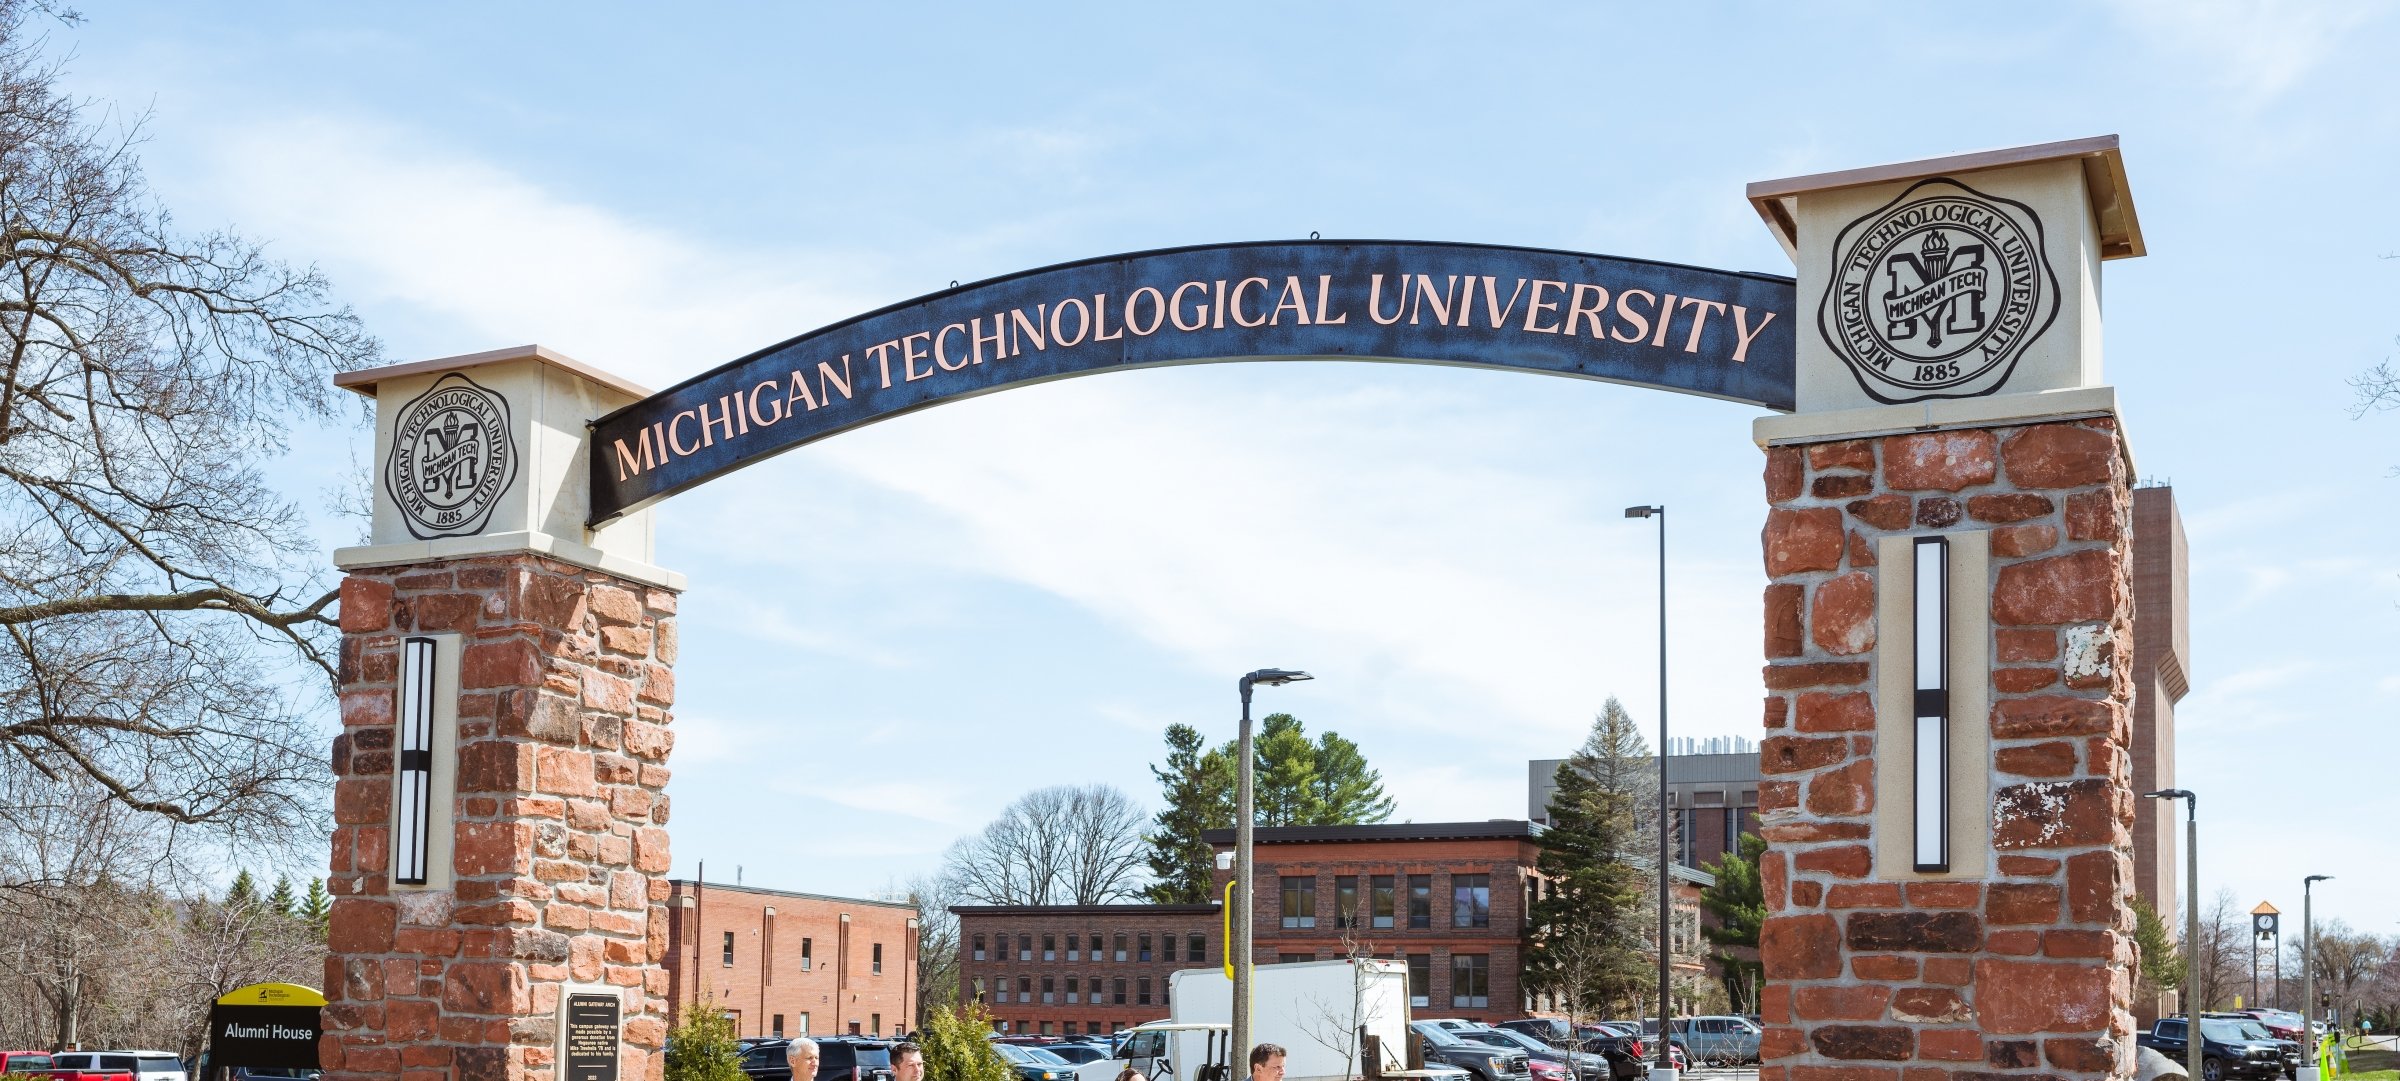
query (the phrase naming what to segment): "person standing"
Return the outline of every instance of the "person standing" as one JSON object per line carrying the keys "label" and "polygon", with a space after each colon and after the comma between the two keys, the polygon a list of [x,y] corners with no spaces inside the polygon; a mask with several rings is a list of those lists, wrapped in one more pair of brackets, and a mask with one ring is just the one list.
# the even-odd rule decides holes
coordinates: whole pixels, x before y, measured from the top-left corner
{"label": "person standing", "polygon": [[1260,1043],[1253,1048],[1249,1056],[1250,1081],[1284,1081],[1286,1050],[1278,1045],[1270,1043]]}
{"label": "person standing", "polygon": [[814,1040],[804,1037],[791,1040],[786,1046],[785,1053],[791,1072],[792,1081],[814,1081],[818,1073],[821,1054],[819,1047]]}
{"label": "person standing", "polygon": [[924,1081],[925,1065],[922,1047],[913,1041],[903,1041],[892,1046],[889,1057],[893,1068],[893,1081]]}

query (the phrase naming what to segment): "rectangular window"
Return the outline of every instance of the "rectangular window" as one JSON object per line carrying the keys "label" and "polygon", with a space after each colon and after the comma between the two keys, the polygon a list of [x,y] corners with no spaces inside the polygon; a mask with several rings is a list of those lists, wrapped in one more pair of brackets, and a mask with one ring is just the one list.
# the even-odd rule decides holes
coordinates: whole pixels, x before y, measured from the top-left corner
{"label": "rectangular window", "polygon": [[1408,880],[1408,927],[1413,928],[1428,928],[1432,926],[1431,919],[1432,875],[1409,875]]}
{"label": "rectangular window", "polygon": [[870,1018],[870,1034],[880,1034],[880,1013],[871,1013]]}
{"label": "rectangular window", "polygon": [[1032,937],[1028,934],[1019,934],[1018,939],[1018,961],[1029,961],[1033,960],[1032,951]]}
{"label": "rectangular window", "polygon": [[1044,976],[1042,980],[1041,1000],[1042,1004],[1054,1004],[1056,1000],[1056,977]]}
{"label": "rectangular window", "polygon": [[1370,902],[1369,919],[1371,927],[1379,929],[1389,929],[1395,926],[1395,875],[1374,875],[1370,881]]}
{"label": "rectangular window", "polygon": [[871,948],[871,974],[881,974],[883,970],[883,951],[881,943],[874,943]]}
{"label": "rectangular window", "polygon": [[1453,954],[1452,959],[1453,966],[1452,990],[1453,1008],[1489,1008],[1489,956],[1479,954]]}
{"label": "rectangular window", "polygon": [[1113,939],[1114,962],[1123,962],[1127,961],[1127,935],[1118,932]]}
{"label": "rectangular window", "polygon": [[1287,876],[1280,879],[1281,895],[1281,926],[1286,929],[1311,928],[1315,926],[1316,901],[1315,897],[1316,881],[1314,877],[1301,877]]}
{"label": "rectangular window", "polygon": [[1103,936],[1097,932],[1093,932],[1088,936],[1089,950],[1088,959],[1094,962],[1105,961],[1103,943]]}
{"label": "rectangular window", "polygon": [[972,941],[972,959],[978,961],[986,960],[986,936],[982,934],[975,934]]}
{"label": "rectangular window", "polygon": [[1080,1004],[1080,978],[1068,975],[1065,979],[1066,1004]]}
{"label": "rectangular window", "polygon": [[798,1015],[798,1026],[795,1034],[800,1037],[807,1037],[810,1033],[810,1013],[803,1012]]}
{"label": "rectangular window", "polygon": [[1336,926],[1340,928],[1358,927],[1358,876],[1337,876],[1336,881]]}
{"label": "rectangular window", "polygon": [[1032,991],[1032,978],[1028,976],[1019,976],[1018,981],[1018,1002],[1023,1003],[1033,1002]]}
{"label": "rectangular window", "polygon": [[733,967],[735,960],[735,933],[727,930],[723,933],[722,946],[722,966],[728,968]]}
{"label": "rectangular window", "polygon": [[1111,985],[1112,1004],[1123,1005],[1127,1003],[1127,981],[1124,977],[1114,978]]}
{"label": "rectangular window", "polygon": [[784,1037],[784,1015],[780,1014],[772,1014],[772,1035],[778,1038]]}
{"label": "rectangular window", "polygon": [[1046,934],[1042,936],[1042,961],[1057,961],[1056,935]]}
{"label": "rectangular window", "polygon": [[1432,964],[1432,957],[1428,954],[1411,954],[1406,957],[1410,1000],[1412,1007],[1429,1007]]}
{"label": "rectangular window", "polygon": [[763,912],[762,920],[760,958],[762,984],[771,986],[774,982],[775,928],[775,909],[766,907]]}
{"label": "rectangular window", "polygon": [[1203,934],[1194,933],[1187,936],[1187,960],[1194,963],[1201,963],[1207,960],[1206,938]]}
{"label": "rectangular window", "polygon": [[1152,1001],[1151,982],[1150,977],[1142,977],[1137,980],[1137,1005],[1150,1005]]}
{"label": "rectangular window", "polygon": [[1317,959],[1313,953],[1278,953],[1277,964],[1289,964],[1309,962]]}
{"label": "rectangular window", "polygon": [[1138,945],[1137,959],[1141,962],[1152,962],[1152,938],[1148,933],[1139,934],[1137,941]]}
{"label": "rectangular window", "polygon": [[1066,944],[1067,960],[1072,961],[1080,960],[1080,953],[1079,946],[1080,940],[1078,935],[1070,933],[1066,938]]}
{"label": "rectangular window", "polygon": [[1177,962],[1178,938],[1173,932],[1161,935],[1162,961],[1167,962]]}
{"label": "rectangular window", "polygon": [[800,967],[802,971],[811,971],[813,967],[813,939],[804,937],[801,943],[801,950]]}
{"label": "rectangular window", "polygon": [[1490,891],[1488,874],[1452,875],[1453,893],[1452,927],[1457,928],[1484,928],[1489,926],[1489,913]]}

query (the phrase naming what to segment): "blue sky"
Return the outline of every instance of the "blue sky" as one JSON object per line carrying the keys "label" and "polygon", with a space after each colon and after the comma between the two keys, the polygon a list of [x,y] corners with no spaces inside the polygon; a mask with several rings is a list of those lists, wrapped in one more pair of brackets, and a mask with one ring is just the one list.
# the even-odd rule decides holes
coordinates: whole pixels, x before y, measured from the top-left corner
{"label": "blue sky", "polygon": [[[2396,353],[2400,83],[2393,7],[2149,1],[2025,7],[1397,5],[694,7],[555,5],[92,4],[68,44],[75,90],[154,113],[144,158],[186,228],[235,227],[326,269],[400,360],[536,341],[655,387],[843,316],[964,281],[1084,256],[1195,242],[1324,236],[1488,241],[1786,273],[1791,267],[1741,196],[1746,181],[1994,146],[2119,132],[2151,255],[2107,267],[2107,362],[2143,474],[2174,480],[2192,542],[2193,692],[2181,705],[2184,781],[2205,797],[2204,885],[2296,910],[2301,876],[2331,872],[2321,909],[2377,931],[2400,921],[2392,764],[2399,763],[2400,413],[2351,421],[2344,378]],[[845,435],[677,498],[660,512],[660,561],[687,574],[673,794],[676,872],[854,894],[931,868],[945,844],[1037,784],[1106,780],[1151,800],[1160,728],[1177,720],[1230,736],[1237,674],[1271,664],[1319,673],[1263,702],[1359,740],[1412,819],[1522,816],[1526,760],[1570,749],[1607,694],[1654,719],[1650,527],[1618,515],[1633,502],[1672,507],[1673,719],[1679,735],[1758,735],[1760,461],[1744,407],[1591,383],[1424,367],[1285,363],[1123,373],[985,397]],[[280,475],[302,497],[339,482],[365,434],[308,432]]]}

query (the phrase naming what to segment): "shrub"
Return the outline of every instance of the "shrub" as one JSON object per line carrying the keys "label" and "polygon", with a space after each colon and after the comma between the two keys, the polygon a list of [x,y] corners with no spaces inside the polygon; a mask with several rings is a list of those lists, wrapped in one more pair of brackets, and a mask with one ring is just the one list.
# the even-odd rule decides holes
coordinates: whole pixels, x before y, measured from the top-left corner
{"label": "shrub", "polygon": [[682,1022],[670,1031],[664,1066],[664,1081],[748,1081],[741,1068],[737,1029],[732,1017],[722,1009],[706,1006],[695,1006],[684,1010]]}
{"label": "shrub", "polygon": [[930,1009],[917,1038],[924,1051],[927,1081],[1017,1081],[1013,1068],[993,1047],[989,1038],[991,1027],[989,1016],[980,1004],[970,1004],[960,1009]]}

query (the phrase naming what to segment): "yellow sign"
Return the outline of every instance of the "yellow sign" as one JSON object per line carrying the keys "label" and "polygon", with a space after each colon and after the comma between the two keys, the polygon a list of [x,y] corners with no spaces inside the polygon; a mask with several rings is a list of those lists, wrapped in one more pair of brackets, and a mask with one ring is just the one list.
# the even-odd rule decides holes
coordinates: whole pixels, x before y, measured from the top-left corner
{"label": "yellow sign", "polygon": [[216,1000],[216,1004],[232,1006],[279,1006],[322,1007],[328,1002],[319,991],[295,984],[271,982],[250,985],[227,992]]}
{"label": "yellow sign", "polygon": [[1234,957],[1232,951],[1234,940],[1232,931],[1233,894],[1237,882],[1229,880],[1225,888],[1223,902],[1221,909],[1224,928],[1223,940],[1226,945],[1223,964],[1225,975],[1230,980],[1234,978]]}

